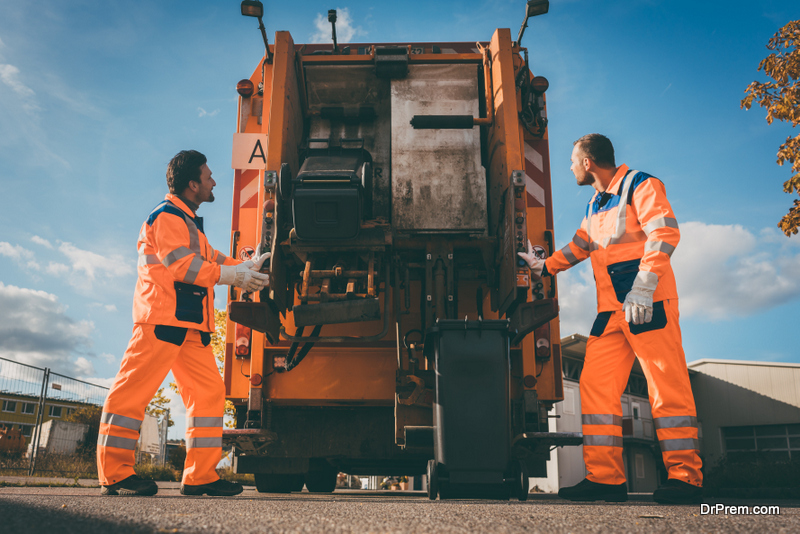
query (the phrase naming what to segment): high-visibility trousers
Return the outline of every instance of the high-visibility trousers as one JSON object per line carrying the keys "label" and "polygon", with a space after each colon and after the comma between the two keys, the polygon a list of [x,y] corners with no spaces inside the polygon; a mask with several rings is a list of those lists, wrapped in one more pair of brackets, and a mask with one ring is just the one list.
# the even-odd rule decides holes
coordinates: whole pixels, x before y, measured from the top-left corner
{"label": "high-visibility trousers", "polygon": [[620,484],[626,481],[623,459],[623,445],[621,396],[625,390],[635,357],[639,360],[647,381],[654,425],[669,477],[697,486],[702,486],[702,478],[695,404],[682,345],[677,300],[666,300],[654,303],[653,320],[649,323],[634,325],[626,322],[624,311],[600,312],[594,324],[587,344],[585,360],[580,380],[582,423],[584,438],[583,453],[589,481],[606,484]]}
{"label": "high-visibility trousers", "polygon": [[186,409],[186,456],[183,477],[183,484],[199,485],[213,482],[219,479],[215,469],[221,458],[225,389],[210,344],[210,334],[196,330],[170,326],[134,324],[133,334],[112,387],[104,404],[99,431],[97,451],[98,476],[101,485],[112,485],[134,474],[134,454],[145,409],[171,369]]}

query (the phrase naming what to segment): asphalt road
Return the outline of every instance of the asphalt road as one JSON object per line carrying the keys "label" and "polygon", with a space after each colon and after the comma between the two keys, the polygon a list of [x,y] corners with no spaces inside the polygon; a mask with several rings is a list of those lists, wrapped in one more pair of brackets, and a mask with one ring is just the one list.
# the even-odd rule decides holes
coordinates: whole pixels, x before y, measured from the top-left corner
{"label": "asphalt road", "polygon": [[781,515],[703,515],[699,506],[665,506],[652,503],[648,495],[633,496],[637,500],[622,504],[591,503],[579,504],[563,501],[552,495],[532,494],[528,502],[461,500],[431,502],[420,492],[394,492],[338,491],[333,494],[296,493],[287,495],[261,494],[249,487],[239,497],[182,497],[174,486],[161,489],[156,497],[102,497],[97,488],[0,487],[0,532],[9,533],[179,533],[247,533],[251,532],[334,533],[393,533],[407,532],[464,533],[483,532],[500,533],[522,532],[546,534],[589,532],[749,533],[800,533],[800,501],[723,501],[727,505],[779,505]]}

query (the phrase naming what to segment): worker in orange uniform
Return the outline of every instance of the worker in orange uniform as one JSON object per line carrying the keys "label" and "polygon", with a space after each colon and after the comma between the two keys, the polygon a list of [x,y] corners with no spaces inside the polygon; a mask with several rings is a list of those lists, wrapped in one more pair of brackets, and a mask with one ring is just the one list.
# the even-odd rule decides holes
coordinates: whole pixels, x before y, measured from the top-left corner
{"label": "worker in orange uniform", "polygon": [[200,203],[214,201],[213,188],[215,184],[203,154],[191,150],[178,153],[168,164],[167,179],[170,193],[150,214],[142,226],[138,240],[138,275],[133,304],[133,334],[103,408],[97,449],[98,473],[103,495],[153,495],[158,491],[155,482],[138,478],[134,472],[134,453],[146,407],[171,369],[186,408],[186,457],[181,490],[183,495],[235,495],[242,492],[242,485],[221,480],[215,471],[221,455],[225,389],[210,344],[211,334],[214,330],[214,284],[234,285],[248,292],[259,290],[269,283],[269,276],[259,271],[268,253],[244,262],[227,257],[210,247],[203,230],[203,219],[195,215]]}
{"label": "worker in orange uniform", "polygon": [[651,175],[622,166],[616,166],[613,147],[609,139],[599,134],[588,134],[574,143],[571,169],[580,185],[591,185],[596,189],[580,228],[569,244],[545,260],[537,257],[528,244],[528,252],[519,254],[528,264],[534,278],[544,275],[555,275],[590,257],[597,286],[598,314],[591,331],[580,381],[584,459],[588,475],[579,485],[560,489],[559,495],[571,501],[627,501],[626,479],[623,462],[622,412],[621,401],[635,357],[639,359],[647,380],[654,424],[668,475],[668,482],[654,493],[654,500],[661,503],[699,503],[702,491],[701,461],[698,454],[698,434],[695,405],[681,340],[676,283],[669,259],[680,238],[677,221],[667,199],[663,183]]}

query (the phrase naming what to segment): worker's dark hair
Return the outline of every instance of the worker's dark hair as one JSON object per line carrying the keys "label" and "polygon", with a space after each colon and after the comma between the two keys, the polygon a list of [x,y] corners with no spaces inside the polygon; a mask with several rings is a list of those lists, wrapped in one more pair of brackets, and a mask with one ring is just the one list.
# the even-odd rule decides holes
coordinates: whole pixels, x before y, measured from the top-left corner
{"label": "worker's dark hair", "polygon": [[169,163],[166,175],[170,193],[175,194],[181,194],[188,186],[190,181],[195,181],[199,182],[201,173],[200,169],[207,161],[206,156],[199,152],[194,150],[185,150],[180,152],[173,157]]}
{"label": "worker's dark hair", "polygon": [[613,145],[609,139],[602,134],[592,133],[583,136],[573,143],[578,146],[580,151],[587,157],[599,166],[603,168],[609,168],[616,167]]}

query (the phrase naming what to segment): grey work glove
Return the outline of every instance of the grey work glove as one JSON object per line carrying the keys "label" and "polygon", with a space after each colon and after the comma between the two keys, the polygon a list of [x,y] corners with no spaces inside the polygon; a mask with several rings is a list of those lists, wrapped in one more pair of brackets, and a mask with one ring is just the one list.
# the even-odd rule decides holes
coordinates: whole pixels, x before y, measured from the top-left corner
{"label": "grey work glove", "polygon": [[542,274],[545,264],[545,260],[538,257],[533,250],[530,240],[527,241],[527,253],[518,252],[518,256],[524,260],[528,266],[531,272],[531,278],[535,281],[541,279]]}
{"label": "grey work glove", "polygon": [[625,313],[625,318],[628,323],[638,325],[651,322],[653,314],[653,295],[658,283],[658,278],[656,274],[648,271],[640,271],[635,278],[632,288],[625,298],[622,307]]}

